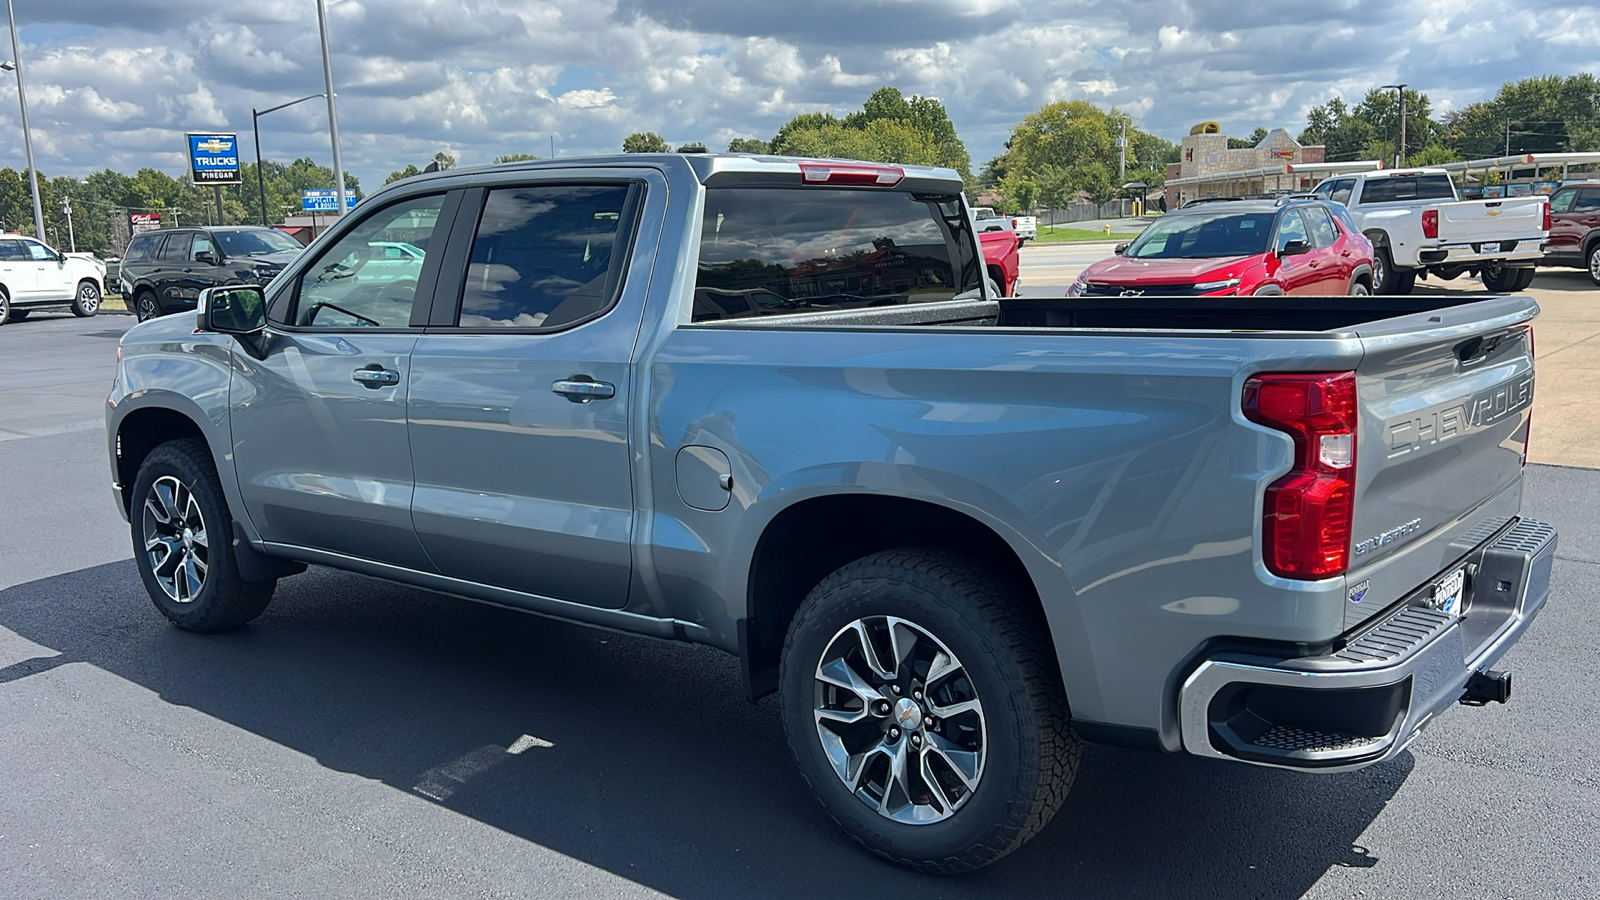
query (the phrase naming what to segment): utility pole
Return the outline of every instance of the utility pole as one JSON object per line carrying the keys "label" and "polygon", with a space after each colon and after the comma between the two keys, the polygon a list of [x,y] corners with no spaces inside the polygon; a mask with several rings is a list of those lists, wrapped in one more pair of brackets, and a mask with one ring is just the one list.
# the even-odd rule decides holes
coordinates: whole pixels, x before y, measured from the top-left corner
{"label": "utility pole", "polygon": [[38,183],[37,171],[35,166],[25,92],[19,42],[17,28],[12,0],[7,0],[13,51],[13,58],[10,65],[0,66],[0,68],[14,69],[18,86],[19,100],[26,156],[29,173],[33,212],[37,238],[42,241],[46,240]]}
{"label": "utility pole", "polygon": [[69,242],[70,252],[76,252],[75,243],[75,235],[73,227],[72,212],[70,204],[70,198],[63,196],[62,201],[62,205],[63,211],[66,216],[69,230]]}
{"label": "utility pole", "polygon": [[1407,138],[1406,98],[1403,87],[1400,92],[1399,114],[1400,118],[1399,131],[1399,160],[1397,167],[1405,166]]}
{"label": "utility pole", "polygon": [[336,217],[344,215],[346,204],[346,193],[336,113],[335,96],[328,36],[326,6],[326,0],[317,0],[317,7],[321,44],[332,149],[337,210],[334,212]]}
{"label": "utility pole", "polygon": [[1127,120],[1124,116],[1119,122],[1121,133],[1118,141],[1119,149],[1119,185],[1125,182],[1126,178],[1125,167],[1126,169],[1126,150],[1127,140],[1126,136],[1127,128]]}
{"label": "utility pole", "polygon": [[1504,156],[1510,156],[1510,151],[1509,150],[1511,134],[1511,119],[1506,121]]}

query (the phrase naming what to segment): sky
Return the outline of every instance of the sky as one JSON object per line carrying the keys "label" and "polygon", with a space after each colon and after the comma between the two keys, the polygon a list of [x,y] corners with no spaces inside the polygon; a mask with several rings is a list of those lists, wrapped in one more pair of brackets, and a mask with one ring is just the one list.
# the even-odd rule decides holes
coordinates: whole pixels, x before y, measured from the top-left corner
{"label": "sky", "polygon": [[[977,166],[1001,152],[1012,127],[1048,101],[1082,99],[1128,111],[1141,128],[1176,142],[1197,121],[1218,120],[1226,133],[1244,136],[1258,125],[1300,131],[1310,108],[1338,95],[1355,102],[1370,88],[1402,80],[1429,95],[1440,113],[1489,97],[1505,80],[1600,70],[1600,4],[1552,1],[1530,15],[1525,0],[1326,0],[1261,8],[1231,0],[1126,0],[1117,3],[1040,0],[444,0],[331,0],[327,8],[344,164],[370,192],[394,169],[425,163],[441,149],[472,165],[506,153],[567,156],[615,152],[630,131],[656,131],[675,144],[698,141],[722,150],[733,137],[769,138],[792,115],[812,111],[848,112],[882,84],[942,100]],[[324,90],[314,0],[182,4],[164,0],[15,0],[38,167],[49,176],[154,166],[177,176],[184,172],[184,131],[236,131],[248,158],[252,111]],[[316,100],[261,117],[263,155],[284,162],[303,156],[331,163],[326,105]],[[14,82],[0,77],[0,166],[25,166]]]}

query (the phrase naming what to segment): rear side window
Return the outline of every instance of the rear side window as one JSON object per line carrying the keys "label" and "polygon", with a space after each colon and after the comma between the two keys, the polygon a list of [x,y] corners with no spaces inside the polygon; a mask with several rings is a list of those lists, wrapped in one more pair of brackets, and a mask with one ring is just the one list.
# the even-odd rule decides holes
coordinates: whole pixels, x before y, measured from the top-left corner
{"label": "rear side window", "polygon": [[1333,182],[1327,195],[1330,200],[1343,204],[1349,203],[1355,182],[1351,179],[1341,179]]}
{"label": "rear side window", "polygon": [[156,239],[155,235],[141,235],[135,237],[128,245],[123,256],[123,262],[143,261],[150,257]]}
{"label": "rear side window", "polygon": [[546,185],[490,190],[474,240],[462,298],[459,326],[466,328],[566,328],[595,317],[610,308],[624,267],[619,246],[624,236],[630,184]]}
{"label": "rear side window", "polygon": [[180,233],[167,236],[166,241],[158,255],[159,259],[166,261],[187,261],[192,237],[192,233]]}
{"label": "rear side window", "polygon": [[712,188],[707,189],[692,318],[696,322],[800,312],[883,306],[977,296],[982,277],[969,221],[957,196],[824,188]]}
{"label": "rear side window", "polygon": [[1313,246],[1322,247],[1327,247],[1336,243],[1339,237],[1339,232],[1328,210],[1320,206],[1309,206],[1302,210],[1310,223],[1312,233],[1315,238]]}
{"label": "rear side window", "polygon": [[1360,197],[1360,204],[1367,204],[1421,200],[1456,200],[1454,189],[1448,174],[1424,174],[1400,176],[1365,181]]}
{"label": "rear side window", "polygon": [[20,240],[0,240],[0,261],[20,261],[28,258]]}

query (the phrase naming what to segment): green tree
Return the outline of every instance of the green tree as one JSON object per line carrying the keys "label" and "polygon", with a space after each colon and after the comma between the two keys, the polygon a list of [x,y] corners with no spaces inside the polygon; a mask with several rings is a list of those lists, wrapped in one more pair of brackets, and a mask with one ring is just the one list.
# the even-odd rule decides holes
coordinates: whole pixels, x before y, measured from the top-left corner
{"label": "green tree", "polygon": [[[1400,103],[1395,91],[1373,88],[1355,107],[1350,107],[1338,96],[1308,112],[1308,126],[1298,137],[1302,144],[1325,146],[1326,159],[1331,162],[1361,159],[1378,159],[1392,165],[1398,138]],[[1442,142],[1445,128],[1432,118],[1431,103],[1426,93],[1405,89],[1407,149],[1422,148]]]}
{"label": "green tree", "polygon": [[431,163],[436,167],[436,171],[445,171],[454,168],[457,164],[457,158],[454,156],[444,151],[439,151],[432,158]]}
{"label": "green tree", "polygon": [[1592,73],[1584,72],[1568,77],[1554,75],[1524,79],[1502,85],[1494,98],[1469,105],[1447,116],[1445,143],[1467,158],[1495,157],[1510,153],[1581,152],[1600,150],[1600,80]]}
{"label": "green tree", "polygon": [[1130,127],[1127,131],[1128,143],[1125,161],[1120,155],[1116,138],[1122,134],[1123,115],[1118,109],[1105,110],[1082,100],[1050,103],[1024,118],[1013,130],[1002,158],[992,164],[993,170],[1029,179],[1039,184],[1040,200],[1050,206],[1062,206],[1083,195],[1100,202],[1114,197],[1120,185],[1117,174],[1123,162],[1130,174],[1142,166],[1153,167],[1176,157],[1175,148],[1170,143]]}
{"label": "green tree", "polygon": [[707,148],[703,143],[697,142],[691,142],[680,145],[675,152],[682,153],[700,153],[707,152]]}
{"label": "green tree", "polygon": [[1416,167],[1429,166],[1435,166],[1462,160],[1461,154],[1450,148],[1439,144],[1433,144],[1415,151],[1407,157],[1407,165]]}
{"label": "green tree", "polygon": [[741,153],[766,154],[770,151],[767,142],[756,139],[746,138],[735,138],[729,143],[728,152]]}
{"label": "green tree", "polygon": [[772,153],[787,155],[809,155],[913,165],[941,166],[953,169],[965,179],[971,178],[971,159],[940,101],[919,96],[906,97],[896,87],[884,86],[870,95],[861,109],[841,119],[823,112],[800,114],[781,127],[768,146]]}
{"label": "green tree", "polygon": [[671,151],[671,147],[664,139],[654,132],[636,132],[627,136],[623,142],[622,149],[624,153],[663,153]]}
{"label": "green tree", "polygon": [[384,181],[386,185],[400,180],[422,174],[421,170],[413,164],[408,164],[403,170],[391,171]]}
{"label": "green tree", "polygon": [[1258,126],[1247,138],[1228,138],[1227,145],[1229,149],[1245,149],[1257,147],[1268,135],[1268,129]]}
{"label": "green tree", "polygon": [[541,158],[532,154],[522,153],[513,153],[495,157],[492,161],[492,164],[498,164],[525,161],[533,161]]}

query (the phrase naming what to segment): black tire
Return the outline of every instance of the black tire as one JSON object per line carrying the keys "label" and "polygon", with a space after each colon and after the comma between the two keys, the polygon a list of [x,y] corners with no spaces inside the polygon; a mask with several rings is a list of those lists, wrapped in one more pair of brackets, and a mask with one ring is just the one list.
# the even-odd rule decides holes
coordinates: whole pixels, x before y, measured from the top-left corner
{"label": "black tire", "polygon": [[13,314],[11,308],[10,299],[7,293],[0,289],[0,326],[3,326],[12,320]]}
{"label": "black tire", "polygon": [[[171,441],[154,448],[141,464],[133,486],[130,520],[135,562],[147,592],[157,609],[176,627],[198,632],[212,632],[236,627],[257,618],[270,603],[277,581],[249,582],[242,580],[232,547],[233,523],[214,464],[204,442],[195,438]],[[197,590],[188,579],[181,588],[177,582],[185,575],[184,562],[175,563],[172,591],[161,582],[156,557],[161,551],[151,540],[159,540],[167,551],[159,567],[166,568],[165,559],[183,554],[204,562]],[[181,514],[174,527],[171,523],[173,510]],[[166,511],[168,523],[161,522],[161,512]],[[196,516],[200,519],[198,531],[193,528]],[[157,489],[164,490],[171,499],[163,498]],[[174,483],[187,493],[174,492]]]}
{"label": "black tire", "polygon": [[161,313],[154,291],[144,290],[135,294],[135,306],[134,311],[138,321],[142,322],[158,317]]}
{"label": "black tire", "polygon": [[1374,248],[1373,259],[1373,290],[1375,294],[1383,295],[1392,294],[1398,282],[1397,276],[1387,247],[1379,246]]}
{"label": "black tire", "polygon": [[19,309],[12,309],[10,313],[10,322],[19,322],[25,320],[29,317],[31,310]]}
{"label": "black tire", "polygon": [[103,299],[102,293],[99,287],[93,280],[85,279],[79,283],[71,308],[74,315],[78,317],[92,317],[97,313]]}
{"label": "black tire", "polygon": [[1367,296],[1371,294],[1371,290],[1365,282],[1358,279],[1351,282],[1347,293],[1351,296]]}
{"label": "black tire", "polygon": [[[980,868],[1017,849],[1045,826],[1060,807],[1074,780],[1082,746],[1071,726],[1067,700],[1037,604],[970,559],[938,549],[908,548],[873,554],[840,568],[812,590],[789,627],[780,669],[780,699],[786,732],[800,772],[825,810],[853,838],[875,854],[925,873],[952,874]],[[928,697],[917,696],[915,720],[891,712],[879,721],[863,721],[868,741],[892,736],[888,729],[896,722],[908,729],[898,740],[908,757],[918,745],[917,759],[935,746],[981,733],[982,758],[972,787],[936,821],[919,825],[891,819],[853,792],[827,757],[815,715],[831,687],[818,679],[819,666],[854,622],[900,618],[932,640],[914,646],[944,646],[959,664],[960,676],[927,679]],[[982,730],[935,720],[934,694],[953,691],[952,682],[978,700]],[[943,803],[964,788],[945,778],[945,788],[933,788],[920,774],[920,762],[915,783],[922,794],[905,793],[908,802],[929,801],[936,789]],[[891,696],[891,681],[875,687],[886,699],[916,690],[916,664],[905,666],[910,684]],[[868,753],[855,771],[864,773],[873,757]],[[891,790],[887,774],[880,796],[887,799]]]}
{"label": "black tire", "polygon": [[1585,250],[1585,265],[1593,284],[1600,285],[1600,240],[1594,240]]}
{"label": "black tire", "polygon": [[1497,293],[1511,293],[1523,290],[1533,282],[1534,270],[1530,267],[1524,268],[1498,267],[1487,267],[1482,271],[1481,278],[1486,290]]}
{"label": "black tire", "polygon": [[1395,295],[1408,295],[1412,293],[1415,287],[1418,274],[1417,270],[1404,270],[1399,273],[1397,283],[1393,292]]}

